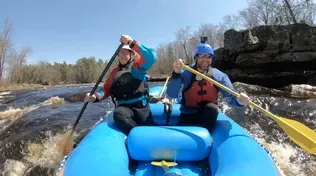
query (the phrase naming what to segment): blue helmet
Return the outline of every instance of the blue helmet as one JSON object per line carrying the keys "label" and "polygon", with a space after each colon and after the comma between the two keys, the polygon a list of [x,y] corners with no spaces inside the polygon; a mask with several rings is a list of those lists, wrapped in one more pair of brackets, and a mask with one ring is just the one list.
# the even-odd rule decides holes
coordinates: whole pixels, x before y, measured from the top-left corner
{"label": "blue helmet", "polygon": [[197,54],[203,53],[206,53],[211,55],[213,58],[214,54],[214,51],[212,47],[208,44],[204,43],[199,44],[195,49],[194,54],[195,57]]}

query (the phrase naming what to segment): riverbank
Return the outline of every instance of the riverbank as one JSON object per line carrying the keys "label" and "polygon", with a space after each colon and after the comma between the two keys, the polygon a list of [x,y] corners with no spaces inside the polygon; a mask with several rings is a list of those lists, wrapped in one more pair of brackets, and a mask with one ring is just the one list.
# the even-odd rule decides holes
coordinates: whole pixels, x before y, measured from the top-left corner
{"label": "riverbank", "polygon": [[[90,83],[78,83],[80,84],[72,83],[63,83],[52,85],[33,84],[25,84],[27,83],[21,84],[11,84],[5,83],[0,86],[0,92],[3,92],[17,90],[33,89],[46,88],[56,86],[67,86],[71,85],[94,84],[94,82]],[[162,82],[166,80],[167,76],[168,75],[160,75],[156,76],[151,76],[149,80],[149,82]],[[102,81],[101,84],[103,84]]]}
{"label": "riverbank", "polygon": [[47,85],[33,84],[3,84],[5,85],[1,85],[0,88],[0,92],[3,92],[15,90],[33,89],[35,89],[47,87]]}

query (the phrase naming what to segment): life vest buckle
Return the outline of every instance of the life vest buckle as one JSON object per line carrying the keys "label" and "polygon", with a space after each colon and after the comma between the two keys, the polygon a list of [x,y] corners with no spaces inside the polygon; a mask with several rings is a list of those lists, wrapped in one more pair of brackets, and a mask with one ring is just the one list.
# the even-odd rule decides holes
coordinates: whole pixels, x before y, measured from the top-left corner
{"label": "life vest buckle", "polygon": [[207,83],[203,81],[199,81],[198,84],[199,86],[203,86],[207,85]]}
{"label": "life vest buckle", "polygon": [[204,95],[208,92],[205,90],[201,90],[203,91],[198,91],[198,95]]}

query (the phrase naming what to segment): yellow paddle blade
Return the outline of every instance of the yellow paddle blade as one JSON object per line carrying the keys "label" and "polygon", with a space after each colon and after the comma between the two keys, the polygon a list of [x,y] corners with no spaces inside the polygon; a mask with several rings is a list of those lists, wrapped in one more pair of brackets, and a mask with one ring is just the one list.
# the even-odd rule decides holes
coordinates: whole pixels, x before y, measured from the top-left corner
{"label": "yellow paddle blade", "polygon": [[279,125],[289,137],[292,140],[298,145],[311,154],[316,154],[316,132],[304,125],[294,120],[278,117],[280,119],[276,121]]}
{"label": "yellow paddle blade", "polygon": [[251,105],[265,114],[270,117],[275,121],[277,122],[277,123],[289,137],[292,140],[298,145],[305,150],[311,154],[316,154],[316,131],[313,130],[309,128],[303,124],[294,120],[289,119],[277,116],[251,101],[249,101],[249,105]]}
{"label": "yellow paddle blade", "polygon": [[151,164],[157,166],[162,166],[160,167],[165,166],[169,166],[167,167],[175,166],[178,164],[174,162],[167,162],[163,160],[159,162],[152,161],[154,162],[151,162]]}

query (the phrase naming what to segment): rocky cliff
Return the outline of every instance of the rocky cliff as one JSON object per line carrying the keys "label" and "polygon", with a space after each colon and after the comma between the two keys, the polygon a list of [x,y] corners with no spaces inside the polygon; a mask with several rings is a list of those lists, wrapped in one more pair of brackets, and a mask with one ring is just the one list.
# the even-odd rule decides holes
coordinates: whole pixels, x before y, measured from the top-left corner
{"label": "rocky cliff", "polygon": [[259,26],[250,30],[236,31],[232,29],[225,32],[224,37],[224,47],[216,50],[213,67],[217,68],[228,74],[232,82],[242,82],[250,84],[254,84],[272,88],[283,87],[292,84],[305,84],[316,85],[316,27],[309,26],[304,24],[292,24],[294,25],[280,26]]}

